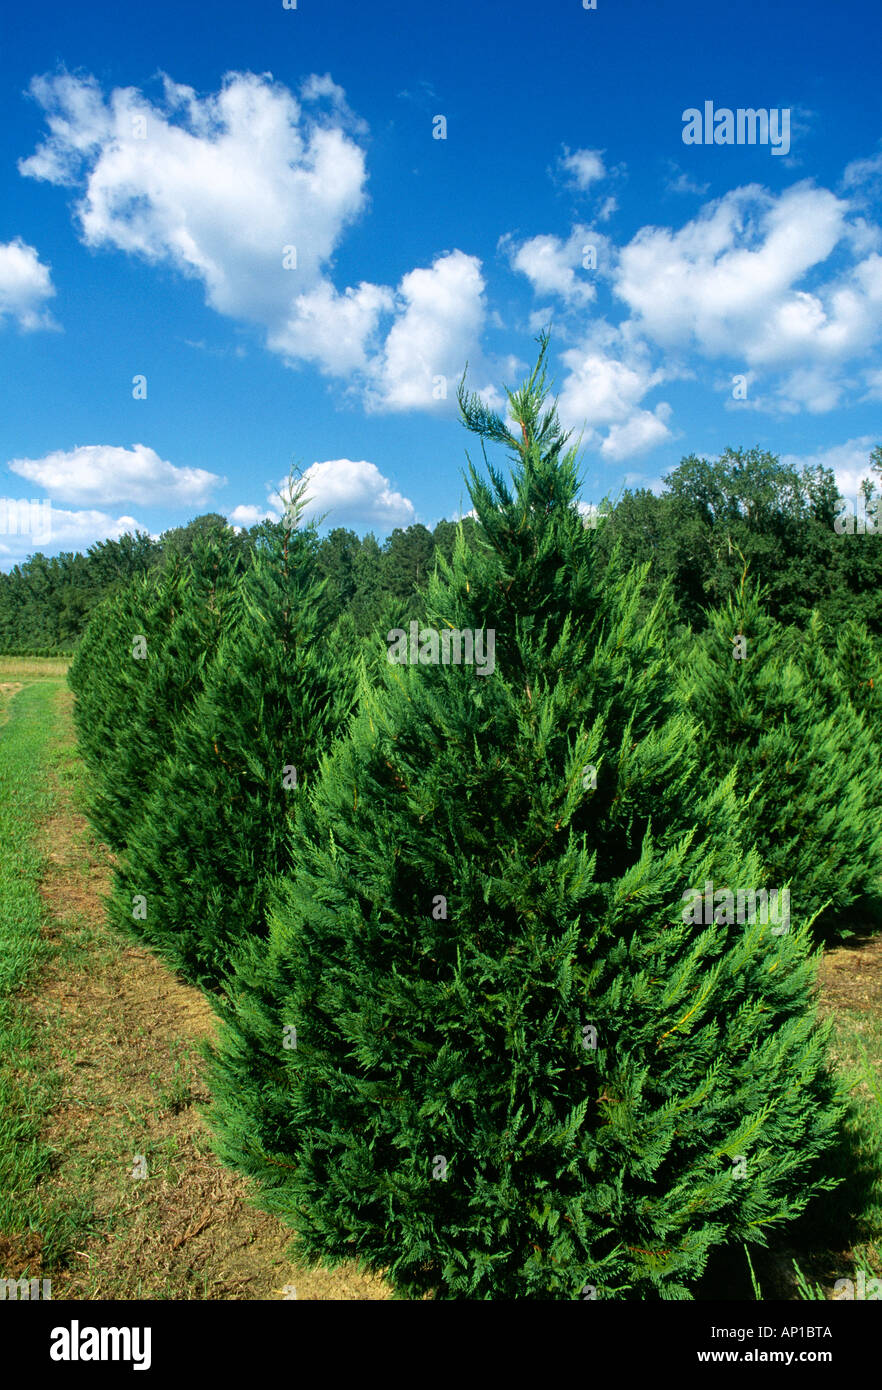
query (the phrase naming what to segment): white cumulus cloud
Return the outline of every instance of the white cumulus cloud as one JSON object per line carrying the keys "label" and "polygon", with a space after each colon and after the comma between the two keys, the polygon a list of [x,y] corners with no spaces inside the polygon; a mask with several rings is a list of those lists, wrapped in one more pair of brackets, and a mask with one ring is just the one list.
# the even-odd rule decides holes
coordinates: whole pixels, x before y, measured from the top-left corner
{"label": "white cumulus cloud", "polygon": [[35,248],[18,237],[7,243],[0,243],[0,326],[7,317],[15,320],[21,329],[30,331],[58,328],[45,302],[57,293],[51,281],[50,268],[42,263]]}
{"label": "white cumulus cloud", "polygon": [[[342,458],[315,462],[304,472],[302,481],[306,484],[303,513],[304,519],[324,517],[327,527],[369,527],[386,530],[411,524],[416,518],[415,505],[395,488],[372,462]],[[284,513],[283,498],[287,496],[288,478],[268,490],[267,507],[241,503],[227,515],[233,526],[250,527],[265,519],[280,519]]]}
{"label": "white cumulus cloud", "polygon": [[[75,213],[87,245],[117,248],[153,262],[165,262],[202,281],[208,304],[221,313],[270,325],[281,319],[293,292],[314,286],[335,249],[345,224],[359,213],[364,203],[365,163],[363,152],[342,127],[311,120],[288,88],[250,73],[228,73],[219,94],[199,98],[193,89],[164,79],[163,99],[155,105],[134,88],[115,89],[105,101],[96,80],[65,75],[33,79],[30,91],[46,111],[50,134],[34,155],[19,164],[22,174],[56,183],[85,182]],[[296,248],[296,269],[285,269],[285,247]]]}
{"label": "white cumulus cloud", "polygon": [[564,145],[564,153],[559,160],[559,166],[570,178],[573,185],[581,191],[587,190],[591,184],[605,178],[607,174],[603,159],[603,150],[579,149],[571,152]]}
{"label": "white cumulus cloud", "polygon": [[[882,228],[867,217],[864,204],[802,180],[777,195],[757,184],[737,188],[709,202],[680,227],[645,226],[619,251],[607,243],[603,263],[599,247],[597,284],[606,280],[624,312],[616,326],[590,316],[594,307],[576,272],[578,247],[590,235],[578,224],[567,239],[544,234],[517,244],[511,236],[501,239],[513,267],[529,278],[538,302],[529,321],[538,327],[550,317],[546,297],[555,296],[567,306],[566,332],[580,344],[561,355],[568,370],[561,396],[561,409],[569,425],[588,428],[587,442],[612,459],[626,458],[670,437],[670,409],[664,401],[647,408],[643,397],[663,380],[699,376],[706,362],[725,361],[751,383],[751,400],[740,408],[795,415],[828,413],[855,398],[877,400],[882,392],[877,352],[882,331]],[[848,168],[843,186],[862,184],[878,171],[876,158]],[[703,370],[709,382],[720,374]]]}
{"label": "white cumulus cloud", "polygon": [[642,404],[644,397],[671,374],[662,369],[653,369],[647,356],[610,331],[597,330],[585,343],[561,354],[567,372],[559,398],[560,417],[567,427],[582,430],[584,443],[597,448],[608,460],[617,462],[644,452],[672,436],[667,424],[672,410],[665,401],[650,409]]}
{"label": "white cumulus cloud", "polygon": [[800,470],[806,467],[820,466],[833,470],[841,495],[853,499],[857,497],[861,482],[867,478],[872,478],[878,484],[878,476],[873,475],[869,466],[869,454],[879,441],[875,436],[861,436],[837,445],[829,446],[805,455],[787,454],[782,456],[781,461],[784,465]]}
{"label": "white cumulus cloud", "polygon": [[369,371],[369,347],[376,339],[381,313],[393,310],[394,297],[390,289],[365,282],[340,294],[328,280],[324,279],[312,290],[295,298],[289,317],[281,327],[270,334],[267,345],[293,360],[312,360],[328,375],[343,376],[351,372]]}
{"label": "white cumulus cloud", "polygon": [[780,380],[768,398],[783,410],[819,413],[837,407],[848,384],[842,374],[848,363],[872,350],[882,329],[882,257],[873,250],[823,278],[819,274],[836,251],[873,245],[871,229],[848,223],[849,204],[828,191],[803,182],[776,196],[755,185],[735,190],[715,201],[677,232],[664,228],[646,227],[620,252],[614,289],[632,312],[632,327],[663,348],[681,351],[696,350],[707,358],[731,357]]}
{"label": "white cumulus cloud", "polygon": [[264,520],[272,520],[277,521],[281,519],[282,513],[280,508],[273,509],[247,504],[241,504],[234,508],[226,517],[233,528],[249,529]]}
{"label": "white cumulus cloud", "polygon": [[430,267],[413,270],[404,276],[397,292],[397,313],[382,350],[372,365],[373,384],[368,403],[375,410],[429,408],[441,400],[452,398],[470,352],[478,340],[485,316],[484,283],[478,258],[456,251],[438,257]]}
{"label": "white cumulus cloud", "polygon": [[328,74],[306,77],[297,96],[268,74],[228,73],[218,93],[204,96],[163,76],[162,96],[153,101],[135,88],[117,88],[105,97],[96,79],[63,74],[34,78],[30,91],[46,113],[49,135],[18,168],[26,176],[82,189],[74,210],[83,241],[90,246],[117,249],[155,264],[164,263],[201,282],[208,305],[219,313],[260,327],[268,347],[294,367],[307,360],[359,393],[371,410],[436,409],[440,399],[434,377],[459,378],[467,359],[481,361],[478,343],[485,313],[480,262],[457,249],[403,275],[397,288],[365,282],[340,290],[329,273],[344,232],[363,212],[367,203],[365,154],[356,138],[367,128],[349,112],[343,90]]}
{"label": "white cumulus cloud", "polygon": [[637,410],[625,422],[612,424],[601,445],[601,454],[611,461],[620,461],[644,452],[671,437],[667,423],[672,413],[669,404],[662,402],[652,410]]}
{"label": "white cumulus cloud", "polygon": [[334,526],[373,525],[383,528],[409,525],[415,518],[415,509],[411,501],[393,488],[390,482],[373,463],[364,460],[356,461],[343,458],[313,463],[304,473],[307,503],[304,515],[308,517],[328,512],[327,524]]}
{"label": "white cumulus cloud", "polygon": [[538,235],[517,244],[509,234],[500,239],[499,248],[507,253],[511,266],[528,279],[536,295],[554,294],[569,305],[586,305],[596,298],[596,289],[591,277],[595,271],[584,267],[587,260],[590,266],[589,248],[593,248],[596,270],[606,272],[610,263],[610,243],[606,237],[578,223],[566,240],[552,235]]}
{"label": "white cumulus cloud", "polygon": [[844,232],[846,204],[827,191],[799,185],[776,198],[757,185],[734,190],[712,203],[676,233],[667,228],[645,227],[621,250],[615,288],[647,335],[663,345],[695,345],[712,355],[742,347],[746,354],[757,348],[772,315],[794,305],[793,283],[829,256]]}
{"label": "white cumulus cloud", "polygon": [[51,497],[82,504],[107,504],[124,500],[149,505],[183,506],[203,504],[215,488],[225,484],[226,479],[202,469],[176,466],[161,459],[153,449],[136,443],[131,449],[107,445],[90,445],[54,451],[39,459],[17,458],[9,461],[8,469],[44,489]]}

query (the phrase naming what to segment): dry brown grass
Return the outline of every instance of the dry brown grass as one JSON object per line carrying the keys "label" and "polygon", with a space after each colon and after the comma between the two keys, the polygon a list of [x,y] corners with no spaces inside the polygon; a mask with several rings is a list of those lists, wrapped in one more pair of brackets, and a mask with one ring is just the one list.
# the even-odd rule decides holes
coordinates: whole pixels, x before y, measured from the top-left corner
{"label": "dry brown grass", "polygon": [[[92,838],[87,823],[71,803],[70,789],[60,786],[61,810],[44,829],[48,869],[42,890],[51,914],[50,931],[61,948],[44,977],[34,1008],[52,1040],[53,1060],[61,1075],[61,1093],[46,1137],[59,1153],[54,1182],[61,1200],[90,1199],[94,1217],[68,1270],[52,1274],[54,1299],[275,1299],[295,1296],[302,1300],[381,1300],[391,1296],[382,1281],[359,1274],[353,1266],[333,1273],[295,1268],[286,1256],[292,1233],[278,1221],[248,1204],[245,1182],[222,1167],[210,1151],[207,1128],[197,1108],[209,1099],[198,1045],[214,1028],[213,1010],[196,990],[177,980],[147,951],[123,942],[105,925],[102,899],[109,887],[112,863],[107,849]],[[133,1177],[136,1154],[146,1158],[147,1177]],[[57,697],[68,715],[72,696],[62,688]]]}
{"label": "dry brown grass", "polygon": [[13,681],[58,680],[65,676],[70,664],[70,658],[48,658],[0,656],[0,682]]}
{"label": "dry brown grass", "polygon": [[7,716],[9,705],[12,699],[22,688],[22,682],[0,681],[0,724],[4,723]]}
{"label": "dry brown grass", "polygon": [[846,944],[826,949],[819,972],[820,1009],[823,1014],[845,1010],[878,1015],[882,1006],[882,932],[873,935],[857,936]]}

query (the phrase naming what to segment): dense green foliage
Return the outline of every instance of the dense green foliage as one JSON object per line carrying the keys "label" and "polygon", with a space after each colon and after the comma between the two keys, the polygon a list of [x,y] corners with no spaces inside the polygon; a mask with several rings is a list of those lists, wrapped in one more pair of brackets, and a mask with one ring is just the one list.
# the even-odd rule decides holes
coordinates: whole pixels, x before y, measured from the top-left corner
{"label": "dense green foliage", "polygon": [[123,589],[136,578],[146,576],[157,567],[187,558],[197,540],[226,535],[228,544],[245,549],[252,543],[259,527],[236,537],[220,514],[207,514],[184,526],[167,531],[156,540],[143,532],[97,543],[85,554],[65,552],[49,560],[40,552],[6,574],[0,572],[0,652],[25,655],[31,649],[60,654],[76,647],[93,613],[103,599]]}
{"label": "dense green foliage", "polygon": [[[802,920],[779,933],[766,921],[688,923],[681,906],[685,890],[710,880],[740,888],[764,883],[764,867],[745,841],[745,808],[732,773],[704,786],[695,722],[681,706],[669,650],[675,616],[669,588],[648,599],[646,569],[599,563],[597,538],[578,514],[575,457],[544,399],[541,360],[534,377],[508,403],[522,440],[474,397],[460,397],[467,424],[485,439],[507,445],[514,463],[514,487],[492,468],[487,484],[471,469],[470,492],[478,518],[472,547],[461,537],[423,597],[419,663],[376,665],[349,734],[327,756],[295,819],[290,873],[277,894],[267,942],[243,940],[214,1065],[214,1119],[221,1156],[257,1181],[263,1204],[292,1223],[303,1258],[330,1263],[352,1257],[388,1275],[403,1295],[447,1298],[688,1298],[713,1246],[730,1239],[759,1244],[827,1184],[815,1165],[835,1133],[839,1110],[825,1069],[825,1036],[813,1016],[814,961]],[[431,630],[495,638],[495,666],[439,661]]]}
{"label": "dense green foliage", "polygon": [[81,750],[91,772],[94,791],[90,812],[94,825],[114,850],[122,849],[148,795],[162,759],[173,749],[176,724],[203,684],[205,669],[221,637],[232,598],[249,552],[239,547],[231,531],[219,531],[198,539],[189,551],[173,554],[167,563],[104,599],[85,635],[68,675],[76,695],[75,718]]}
{"label": "dense green foliage", "polygon": [[853,618],[863,620],[874,634],[882,634],[882,610],[877,599],[882,582],[882,524],[876,533],[840,534],[836,531],[838,489],[831,470],[819,467],[796,470],[762,449],[729,449],[715,462],[689,455],[666,479],[660,496],[646,490],[624,491],[600,530],[600,550],[606,555],[617,543],[631,560],[651,560],[653,588],[670,578],[680,618],[696,627],[703,624],[705,610],[724,601],[735,587],[746,562],[753,578],[764,585],[771,614],[785,624],[806,625],[814,608],[835,625]]}
{"label": "dense green foliage", "polygon": [[[235,536],[219,514],[207,514],[154,540],[144,533],[98,543],[85,554],[67,553],[48,559],[40,553],[0,576],[0,653],[28,655],[66,654],[74,650],[103,599],[123,591],[131,581],[166,566],[178,565],[201,539],[225,536],[226,544],[247,553],[257,545],[266,528],[264,522]],[[361,635],[371,632],[386,601],[408,602],[430,573],[436,553],[450,555],[456,526],[441,520],[432,533],[420,524],[395,529],[381,546],[371,532],[360,538],[355,532],[338,527],[319,541],[316,554],[317,573],[328,581],[328,599],[337,614],[348,612]]]}
{"label": "dense green foliage", "polygon": [[742,581],[723,606],[709,612],[707,626],[692,642],[680,667],[682,699],[700,724],[699,751],[706,787],[710,788],[735,767],[737,789],[745,799],[743,816],[747,841],[757,847],[770,889],[789,885],[791,909],[798,920],[828,909],[828,917],[848,907],[869,887],[867,865],[882,865],[882,760],[879,749],[880,726],[867,707],[862,662],[872,659],[873,649],[865,629],[855,621],[844,626],[836,644],[816,616],[805,642],[789,653],[786,631],[772,618],[763,603],[759,586]]}
{"label": "dense green foliage", "polygon": [[141,533],[136,536],[124,535],[117,541],[109,540],[93,546],[87,554],[63,553],[50,559],[39,552],[7,574],[0,572],[0,652],[25,654],[35,651],[54,653],[69,650],[75,646],[97,604],[112,589],[146,573],[154,563],[156,547],[148,535]]}
{"label": "dense green foliage", "polygon": [[[322,752],[345,726],[354,700],[357,645],[354,629],[334,623],[333,609],[316,574],[317,539],[313,530],[293,531],[278,526],[267,532],[236,587],[232,616],[213,656],[205,660],[203,685],[165,738],[168,757],[156,750],[158,770],[130,828],[126,854],[117,872],[111,916],[148,943],[190,979],[210,987],[222,979],[230,943],[247,932],[263,934],[266,890],[271,877],[287,867],[287,829],[297,798],[303,795]],[[201,628],[189,589],[184,613],[196,635]],[[162,679],[172,652],[168,643],[160,669]],[[180,658],[174,655],[172,669],[180,670]]]}

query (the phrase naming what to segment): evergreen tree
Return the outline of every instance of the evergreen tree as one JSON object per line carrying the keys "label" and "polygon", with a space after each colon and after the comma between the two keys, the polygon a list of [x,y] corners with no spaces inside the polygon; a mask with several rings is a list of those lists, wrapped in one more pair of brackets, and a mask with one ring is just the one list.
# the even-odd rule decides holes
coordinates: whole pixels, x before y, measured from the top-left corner
{"label": "evergreen tree", "polygon": [[[262,1203],[294,1226],[300,1257],[330,1264],[355,1257],[408,1295],[452,1298],[687,1298],[712,1246],[729,1239],[759,1242],[830,1182],[815,1170],[840,1116],[824,1066],[825,1035],[812,1018],[813,963],[804,929],[720,917],[696,924],[682,904],[709,880],[740,887],[758,882],[757,856],[743,852],[731,776],[701,794],[693,721],[677,708],[668,669],[669,595],[643,615],[644,571],[611,581],[595,566],[595,536],[578,513],[575,455],[545,399],[544,339],[537,368],[508,404],[518,436],[474,397],[460,392],[465,422],[484,438],[507,444],[516,465],[513,490],[492,466],[488,484],[470,466],[470,492],[478,517],[474,549],[462,542],[429,586],[417,664],[389,663],[298,811],[292,846],[293,869],[272,911],[269,942],[242,947],[213,1065],[214,1121],[220,1155],[259,1182]],[[438,660],[443,632],[470,633],[484,664]]]}
{"label": "evergreen tree", "polygon": [[715,461],[688,455],[664,480],[664,490],[657,496],[647,490],[625,491],[615,503],[599,547],[604,554],[614,541],[621,542],[625,555],[637,563],[650,559],[655,585],[670,576],[680,615],[697,630],[703,626],[705,610],[720,603],[736,584],[745,558],[752,575],[763,583],[770,611],[779,621],[804,627],[814,607],[832,624],[859,617],[877,635],[881,624],[878,594],[882,571],[882,534],[863,534],[859,540],[836,533],[835,524],[840,507],[839,491],[832,470],[818,466],[796,470],[762,449],[726,449]]}
{"label": "evergreen tree", "polygon": [[355,574],[356,558],[362,545],[355,532],[339,527],[330,531],[320,542],[317,563],[320,574],[328,579],[328,595],[338,614],[351,608],[357,589]]}
{"label": "evergreen tree", "polygon": [[836,641],[832,631],[816,609],[811,615],[804,631],[786,629],[778,648],[783,658],[794,658],[807,681],[813,706],[817,717],[834,715],[847,692],[835,661]]}
{"label": "evergreen tree", "polygon": [[471,538],[475,525],[474,518],[468,516],[458,523],[442,520],[437,524],[432,534],[436,549],[449,563],[452,559],[458,533],[462,531],[468,543]]}
{"label": "evergreen tree", "polygon": [[123,634],[128,636],[141,620],[144,580],[135,579],[115,594],[112,602],[106,598],[96,608],[68,670],[68,682],[76,697],[73,714],[78,736],[78,749],[90,772],[96,771],[105,739],[116,734],[116,727],[109,707],[116,702],[108,699],[106,689],[102,689],[102,678],[105,672],[119,677],[123,665],[117,657],[122,648]]}
{"label": "evergreen tree", "polygon": [[835,637],[834,660],[840,687],[855,709],[864,715],[877,743],[882,742],[882,642],[871,634],[864,623],[855,618],[836,626]]}
{"label": "evergreen tree", "polygon": [[384,568],[386,589],[399,600],[406,601],[424,588],[435,566],[435,545],[432,534],[424,525],[418,523],[405,528],[395,528],[389,537],[384,548]]}
{"label": "evergreen tree", "polygon": [[206,513],[195,518],[184,526],[172,528],[162,533],[159,540],[166,562],[173,557],[187,557],[202,543],[211,541],[235,548],[243,547],[247,542],[245,533],[238,534],[233,531],[225,517],[218,513]]}
{"label": "evergreen tree", "polygon": [[78,642],[95,607],[107,593],[125,584],[137,574],[146,574],[161,552],[156,542],[143,533],[97,543],[86,554],[66,552],[49,559],[38,553],[14,568],[8,575],[0,574],[0,650],[9,651],[43,645],[49,650],[70,648]]}
{"label": "evergreen tree", "polygon": [[333,609],[316,574],[317,543],[314,528],[292,532],[284,523],[267,532],[238,588],[233,616],[205,676],[204,686],[174,731],[172,754],[165,759],[129,840],[126,858],[118,873],[111,908],[112,920],[148,943],[191,981],[214,988],[222,979],[230,944],[243,934],[265,932],[265,895],[270,878],[287,866],[287,833],[294,806],[309,782],[321,753],[345,726],[353,702],[355,658],[360,643],[348,614],[334,626]]}
{"label": "evergreen tree", "polygon": [[195,534],[182,560],[174,563],[157,581],[158,605],[151,615],[152,638],[147,644],[146,659],[138,663],[138,674],[120,738],[103,754],[98,788],[92,810],[93,818],[103,827],[110,843],[122,848],[133,832],[162,761],[173,749],[177,724],[202,688],[207,668],[215,652],[234,605],[245,556],[230,532]]}
{"label": "evergreen tree", "polygon": [[765,609],[760,587],[743,580],[723,606],[708,613],[708,626],[695,641],[688,664],[681,669],[685,706],[694,712],[702,727],[700,747],[706,777],[711,783],[735,769],[737,790],[745,797],[746,842],[756,844],[769,886],[790,888],[792,910],[800,917],[811,917],[828,906],[832,914],[846,908],[875,883],[882,854],[882,825],[877,812],[882,799],[882,767],[876,739],[847,696],[848,675],[829,654],[823,625],[815,619],[797,659],[788,654],[787,634]]}
{"label": "evergreen tree", "polygon": [[385,585],[383,554],[373,533],[368,533],[362,540],[361,548],[355,556],[353,566],[355,589],[351,611],[359,633],[365,636],[373,630],[377,614],[388,597]]}
{"label": "evergreen tree", "polygon": [[246,555],[230,530],[194,536],[186,552],[173,551],[167,562],[120,594],[112,594],[97,610],[71,668],[69,679],[76,694],[75,717],[81,751],[92,773],[89,815],[95,828],[115,851],[124,847],[163,757],[171,750],[176,723],[202,684],[205,666],[216,648]]}
{"label": "evergreen tree", "polygon": [[131,789],[113,780],[131,741],[145,682],[148,662],[160,660],[163,643],[176,612],[181,608],[182,571],[178,565],[146,577],[138,577],[122,590],[106,597],[94,612],[69,671],[68,680],[75,695],[74,716],[79,748],[89,772],[89,816],[96,830],[115,851],[125,844],[124,814],[119,814],[115,797],[128,802]]}

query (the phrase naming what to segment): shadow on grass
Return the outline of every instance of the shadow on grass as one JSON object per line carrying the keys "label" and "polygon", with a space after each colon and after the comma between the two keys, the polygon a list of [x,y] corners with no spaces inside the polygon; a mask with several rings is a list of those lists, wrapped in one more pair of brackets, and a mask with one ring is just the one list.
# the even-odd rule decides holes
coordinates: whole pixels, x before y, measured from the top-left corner
{"label": "shadow on grass", "polygon": [[865,893],[847,908],[837,912],[828,911],[822,914],[814,925],[815,938],[825,949],[846,944],[854,947],[865,944],[882,931],[882,891]]}

